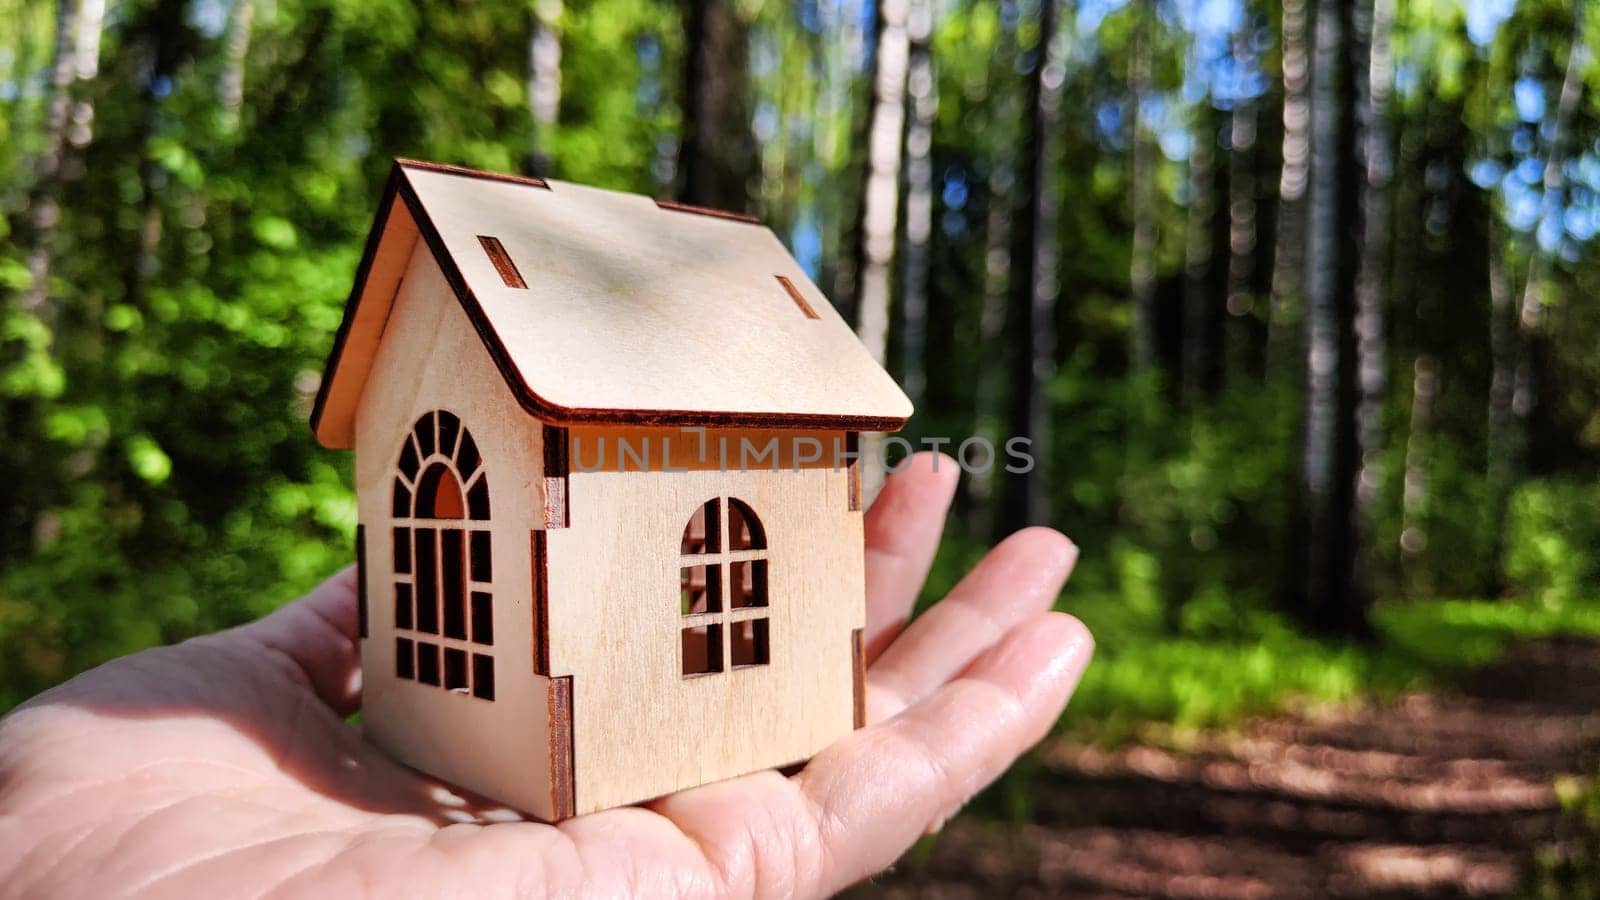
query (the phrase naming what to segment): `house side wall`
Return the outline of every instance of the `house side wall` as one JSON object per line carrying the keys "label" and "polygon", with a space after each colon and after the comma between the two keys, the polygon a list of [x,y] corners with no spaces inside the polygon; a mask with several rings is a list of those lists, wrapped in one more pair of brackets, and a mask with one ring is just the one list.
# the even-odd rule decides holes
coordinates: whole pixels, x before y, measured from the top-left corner
{"label": "house side wall", "polygon": [[[419,246],[406,269],[357,412],[356,480],[360,520],[365,527],[369,637],[362,641],[364,692],[363,726],[369,738],[410,766],[545,819],[559,810],[551,789],[551,679],[535,674],[532,651],[535,639],[530,534],[539,521],[540,426],[516,404],[428,251]],[[455,412],[480,449],[490,492],[492,543],[495,697],[492,701],[397,677],[391,491],[402,443],[419,417],[437,408]]]}
{"label": "house side wall", "polygon": [[[852,632],[864,626],[862,515],[850,509],[850,472],[834,468],[831,444],[844,433],[710,431],[708,459],[698,459],[698,436],[674,428],[574,429],[570,430],[569,525],[547,532],[551,672],[572,677],[576,813],[636,802],[686,787],[807,759],[854,727]],[[682,674],[680,542],[686,524],[707,499],[731,496],[748,503],[763,524],[768,544],[770,664],[687,677]],[[760,449],[773,437],[780,438],[779,472],[768,461],[738,472],[740,438]],[[650,472],[618,464],[615,441],[627,436],[636,450],[649,437]],[[813,437],[826,448],[822,460],[793,469],[792,438]],[[720,472],[716,447],[724,436],[731,440],[730,472]],[[662,471],[662,438],[672,442],[672,466],[690,471]],[[609,454],[602,466],[596,452],[602,445]]]}

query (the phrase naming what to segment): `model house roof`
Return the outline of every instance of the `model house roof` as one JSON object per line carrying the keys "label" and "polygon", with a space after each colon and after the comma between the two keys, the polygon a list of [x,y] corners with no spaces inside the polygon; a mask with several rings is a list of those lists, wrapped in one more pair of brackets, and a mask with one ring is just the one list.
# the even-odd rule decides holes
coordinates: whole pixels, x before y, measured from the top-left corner
{"label": "model house roof", "polygon": [[530,179],[402,160],[391,173],[317,398],[311,421],[320,442],[329,447],[352,447],[355,410],[413,247],[428,247],[509,387],[529,413],[557,425],[592,423],[730,425],[895,430],[911,415],[911,404],[770,230],[750,218],[567,183]]}

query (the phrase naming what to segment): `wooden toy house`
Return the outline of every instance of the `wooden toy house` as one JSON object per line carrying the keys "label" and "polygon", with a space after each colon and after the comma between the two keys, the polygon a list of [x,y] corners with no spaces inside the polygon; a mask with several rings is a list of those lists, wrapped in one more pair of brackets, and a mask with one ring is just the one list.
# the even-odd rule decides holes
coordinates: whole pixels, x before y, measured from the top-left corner
{"label": "wooden toy house", "polygon": [[770,231],[750,218],[570,184],[400,160],[389,178],[311,416],[322,445],[356,450],[364,727],[371,740],[416,768],[549,821],[638,801],[703,783],[804,760],[862,722],[864,590],[860,480],[853,453],[860,432],[898,429],[911,405]]}

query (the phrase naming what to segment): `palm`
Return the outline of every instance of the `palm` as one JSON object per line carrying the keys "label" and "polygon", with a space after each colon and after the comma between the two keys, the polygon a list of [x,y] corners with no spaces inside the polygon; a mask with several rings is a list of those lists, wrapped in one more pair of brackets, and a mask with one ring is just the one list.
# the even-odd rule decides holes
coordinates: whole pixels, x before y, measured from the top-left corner
{"label": "palm", "polygon": [[889,483],[867,519],[869,727],[840,740],[791,778],[770,770],[550,826],[463,796],[384,757],[344,720],[360,704],[352,572],[346,570],[304,600],[248,626],[116,660],[35,699],[0,722],[0,894],[41,895],[393,894],[540,895],[547,894],[808,895],[832,892],[885,867],[929,827],[935,827],[1042,735],[1070,694],[1092,646],[1080,623],[1048,609],[1070,569],[1076,550],[1056,533],[1030,529],[1000,544],[941,604],[900,633],[927,570],[954,484],[953,464],[923,456]]}

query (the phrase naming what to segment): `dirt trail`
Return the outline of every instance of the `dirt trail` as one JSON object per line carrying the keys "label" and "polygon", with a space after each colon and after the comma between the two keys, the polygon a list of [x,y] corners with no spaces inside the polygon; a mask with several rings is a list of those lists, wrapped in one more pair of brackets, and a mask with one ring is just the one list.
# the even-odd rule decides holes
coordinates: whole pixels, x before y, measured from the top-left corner
{"label": "dirt trail", "polygon": [[1572,833],[1572,822],[1562,813],[1554,785],[1562,777],[1584,778],[1600,764],[1600,642],[1544,641],[1517,646],[1498,665],[1467,675],[1458,693],[1409,695],[1392,704],[1363,706],[1316,719],[1284,717],[1253,721],[1233,734],[1206,734],[1182,752],[1137,744],[1110,751],[1059,740],[1039,747],[1034,824],[1010,828],[965,817],[951,823],[924,860],[905,861],[893,872],[852,892],[861,896],[974,897],[1046,896],[1207,898],[1500,896],[1513,891],[1534,848],[1560,842]]}

